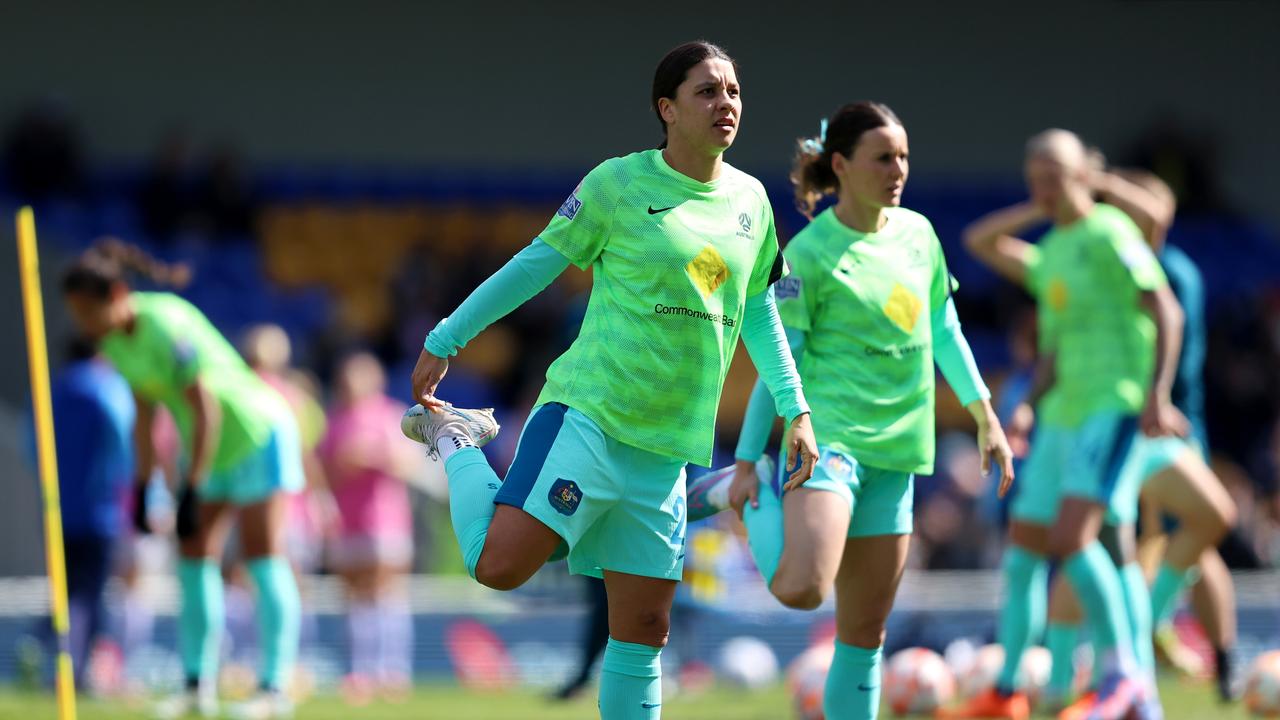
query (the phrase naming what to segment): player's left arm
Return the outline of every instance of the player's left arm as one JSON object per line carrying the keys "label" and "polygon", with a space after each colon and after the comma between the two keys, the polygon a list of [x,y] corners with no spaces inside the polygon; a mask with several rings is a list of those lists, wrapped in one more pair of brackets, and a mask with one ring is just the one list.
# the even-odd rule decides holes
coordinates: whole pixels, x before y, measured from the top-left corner
{"label": "player's left arm", "polygon": [[990,473],[992,458],[998,463],[1001,471],[1001,480],[998,490],[999,497],[1003,497],[1014,480],[1013,454],[1000,422],[990,400],[991,394],[980,373],[970,347],[962,332],[953,299],[948,295],[942,307],[934,311],[931,321],[935,362],[961,402],[973,417],[978,429],[978,445],[981,457],[982,473]]}
{"label": "player's left arm", "polygon": [[192,411],[193,427],[191,454],[188,467],[182,478],[182,485],[198,490],[210,471],[219,440],[222,421],[221,408],[216,397],[198,376],[182,390],[183,399]]}
{"label": "player's left arm", "polygon": [[516,309],[543,290],[568,268],[571,260],[540,238],[535,239],[470,294],[465,301],[429,333],[411,376],[414,400],[431,409],[438,409],[444,403],[435,397],[437,387],[447,371],[449,358],[487,327]]}
{"label": "player's left arm", "polygon": [[1190,431],[1190,422],[1171,402],[1170,395],[1176,374],[1185,316],[1164,272],[1154,254],[1138,235],[1132,223],[1120,221],[1108,229],[1109,249],[1114,254],[1107,262],[1114,262],[1118,273],[1116,281],[1127,283],[1137,292],[1139,305],[1152,317],[1156,330],[1154,369],[1139,422],[1144,433],[1149,436],[1187,435]]}
{"label": "player's left arm", "polygon": [[990,402],[991,394],[980,373],[970,347],[962,332],[952,293],[957,284],[949,271],[940,242],[930,227],[931,242],[934,258],[930,297],[931,308],[930,329],[935,361],[960,401],[972,415],[978,428],[978,445],[980,452],[982,473],[990,473],[992,458],[1000,465],[1001,479],[997,494],[1002,498],[1014,481],[1013,454],[998,418]]}
{"label": "player's left arm", "polygon": [[809,480],[818,451],[809,420],[809,408],[803,394],[801,381],[777,307],[772,287],[747,298],[742,329],[742,338],[763,382],[772,396],[777,411],[790,425],[788,458],[800,458],[800,466],[787,483],[788,488],[798,486]]}
{"label": "player's left arm", "polygon": [[1165,436],[1170,435],[1187,436],[1190,431],[1189,421],[1172,403],[1170,395],[1176,373],[1178,360],[1181,348],[1184,311],[1166,282],[1151,290],[1143,290],[1140,296],[1140,304],[1151,315],[1156,328],[1155,363],[1151,385],[1148,391],[1146,403],[1140,419],[1143,431],[1149,436]]}

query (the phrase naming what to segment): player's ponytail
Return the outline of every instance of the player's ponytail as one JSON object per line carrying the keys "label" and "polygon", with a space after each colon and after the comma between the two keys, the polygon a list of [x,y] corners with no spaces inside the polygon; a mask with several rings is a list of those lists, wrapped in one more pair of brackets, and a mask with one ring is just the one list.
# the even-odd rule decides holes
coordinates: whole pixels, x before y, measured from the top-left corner
{"label": "player's ponytail", "polygon": [[186,287],[190,282],[192,273],[188,265],[180,263],[172,264],[159,261],[137,246],[114,238],[103,238],[81,254],[63,275],[62,286],[64,294],[81,294],[102,299],[109,297],[113,287],[118,284],[127,284],[131,277],[139,277],[156,286],[178,289]]}
{"label": "player's ponytail", "polygon": [[818,136],[799,138],[790,178],[794,188],[796,208],[807,217],[812,218],[817,205],[824,197],[838,191],[839,182],[832,168],[831,157],[836,153],[850,158],[862,135],[869,130],[902,123],[889,107],[880,103],[864,101],[842,106],[830,118],[822,121]]}

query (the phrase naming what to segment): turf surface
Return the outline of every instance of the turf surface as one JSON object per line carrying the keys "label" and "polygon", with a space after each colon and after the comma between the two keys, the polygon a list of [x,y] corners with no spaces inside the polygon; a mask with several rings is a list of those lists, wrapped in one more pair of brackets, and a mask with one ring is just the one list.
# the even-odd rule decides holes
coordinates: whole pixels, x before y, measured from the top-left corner
{"label": "turf surface", "polygon": [[[419,687],[407,702],[396,704],[377,702],[361,707],[351,707],[334,696],[316,696],[299,708],[297,720],[553,720],[593,720],[598,718],[593,695],[567,703],[553,703],[534,692],[474,693],[443,685],[425,685]],[[787,720],[793,717],[786,691],[779,686],[757,692],[720,688],[698,696],[677,696],[668,698],[664,705],[663,720]],[[1248,715],[1239,704],[1225,707],[1217,704],[1208,686],[1187,684],[1169,680],[1161,684],[1167,720],[1244,720]],[[50,697],[0,689],[0,718],[7,720],[39,720],[56,718],[55,704]],[[84,720],[118,720],[149,717],[143,704],[130,705],[121,701],[81,700],[78,717]],[[887,710],[881,716],[891,717]]]}

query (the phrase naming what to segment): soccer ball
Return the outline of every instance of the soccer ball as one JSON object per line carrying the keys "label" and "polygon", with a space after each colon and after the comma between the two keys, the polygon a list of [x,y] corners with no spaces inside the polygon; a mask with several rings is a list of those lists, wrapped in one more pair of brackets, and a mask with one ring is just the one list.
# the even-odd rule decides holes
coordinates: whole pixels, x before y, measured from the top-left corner
{"label": "soccer ball", "polygon": [[1280,650],[1263,653],[1252,664],[1247,676],[1243,700],[1248,709],[1255,717],[1280,717]]}
{"label": "soccer ball", "polygon": [[939,654],[924,648],[909,648],[897,652],[890,658],[883,677],[883,696],[894,713],[900,715],[912,713],[930,713],[951,700],[955,692],[955,681],[950,669]]}
{"label": "soccer ball", "polygon": [[[958,659],[954,669],[956,674],[960,698],[969,698],[994,687],[1004,663],[1005,654],[1002,646],[998,644],[988,644],[962,659]],[[1026,694],[1034,704],[1048,682],[1052,668],[1052,655],[1046,648],[1035,646],[1027,649],[1023,656],[1020,669],[1018,690]]]}
{"label": "soccer ball", "polygon": [[1004,650],[1000,644],[988,644],[979,649],[954,669],[956,674],[959,696],[966,699],[971,698],[994,686],[1004,663]]}
{"label": "soccer ball", "polygon": [[718,668],[723,679],[734,685],[749,689],[757,689],[773,683],[777,678],[779,670],[777,659],[769,645],[757,637],[741,636],[730,639],[721,647],[718,657]]}
{"label": "soccer ball", "polygon": [[1019,690],[1025,693],[1033,704],[1037,703],[1043,690],[1048,684],[1052,668],[1052,655],[1047,648],[1036,646],[1026,649],[1021,662],[1020,671]]}
{"label": "soccer ball", "polygon": [[787,672],[787,685],[792,698],[796,716],[800,720],[823,720],[823,701],[825,684],[834,655],[834,641],[828,640],[813,645],[800,654],[789,666]]}

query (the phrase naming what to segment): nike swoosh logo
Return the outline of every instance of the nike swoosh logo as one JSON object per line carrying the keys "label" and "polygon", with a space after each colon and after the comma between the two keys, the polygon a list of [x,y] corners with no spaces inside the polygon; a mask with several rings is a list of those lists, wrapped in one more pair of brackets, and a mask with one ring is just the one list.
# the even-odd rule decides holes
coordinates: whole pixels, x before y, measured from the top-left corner
{"label": "nike swoosh logo", "polygon": [[652,709],[660,707],[661,703],[654,703],[642,702],[641,705],[643,709]]}
{"label": "nike swoosh logo", "polygon": [[653,215],[668,211],[672,209],[677,206],[672,206],[664,208],[656,209],[651,205],[648,208],[648,214]]}
{"label": "nike swoosh logo", "polygon": [[870,692],[876,690],[878,686],[868,686],[864,684],[858,684],[858,690],[865,692]]}

